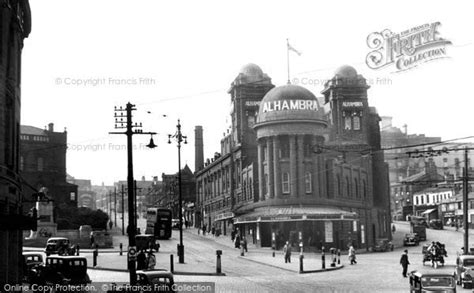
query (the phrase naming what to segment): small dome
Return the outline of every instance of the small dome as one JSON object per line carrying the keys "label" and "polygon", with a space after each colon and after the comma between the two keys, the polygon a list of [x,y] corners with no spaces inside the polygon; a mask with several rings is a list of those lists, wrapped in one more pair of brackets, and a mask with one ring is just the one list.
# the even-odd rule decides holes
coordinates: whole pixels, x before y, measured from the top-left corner
{"label": "small dome", "polygon": [[261,77],[263,76],[263,72],[261,68],[257,65],[252,63],[250,63],[244,66],[240,69],[240,73],[248,77]]}
{"label": "small dome", "polygon": [[335,75],[342,78],[357,78],[358,75],[356,70],[351,66],[347,65],[343,65],[336,70]]}
{"label": "small dome", "polygon": [[299,121],[321,121],[325,120],[324,115],[324,110],[320,106],[318,101],[314,94],[305,88],[297,85],[292,85],[290,84],[274,88],[267,93],[262,100],[259,107],[259,111],[257,119],[257,123],[261,123],[281,121],[281,122],[290,120],[294,122]]}

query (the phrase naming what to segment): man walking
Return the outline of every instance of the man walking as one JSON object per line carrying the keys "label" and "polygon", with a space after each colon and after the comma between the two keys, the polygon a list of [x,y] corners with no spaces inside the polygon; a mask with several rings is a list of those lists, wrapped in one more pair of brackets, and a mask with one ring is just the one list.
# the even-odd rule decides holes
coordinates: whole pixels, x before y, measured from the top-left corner
{"label": "man walking", "polygon": [[408,258],[408,250],[404,250],[404,252],[401,257],[400,261],[400,265],[401,263],[403,269],[402,273],[403,277],[407,278],[407,273],[408,265],[410,264]]}
{"label": "man walking", "polygon": [[285,263],[291,263],[291,246],[289,242],[290,241],[287,241],[283,249],[284,255]]}

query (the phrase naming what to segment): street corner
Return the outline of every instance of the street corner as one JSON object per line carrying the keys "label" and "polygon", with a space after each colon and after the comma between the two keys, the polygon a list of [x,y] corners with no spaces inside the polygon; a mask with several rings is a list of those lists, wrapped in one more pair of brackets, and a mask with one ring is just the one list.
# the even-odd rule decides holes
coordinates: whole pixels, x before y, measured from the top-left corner
{"label": "street corner", "polygon": [[312,270],[307,270],[299,271],[300,274],[315,273],[325,272],[330,271],[338,270],[344,268],[344,265],[337,265],[334,267],[329,267],[324,269]]}

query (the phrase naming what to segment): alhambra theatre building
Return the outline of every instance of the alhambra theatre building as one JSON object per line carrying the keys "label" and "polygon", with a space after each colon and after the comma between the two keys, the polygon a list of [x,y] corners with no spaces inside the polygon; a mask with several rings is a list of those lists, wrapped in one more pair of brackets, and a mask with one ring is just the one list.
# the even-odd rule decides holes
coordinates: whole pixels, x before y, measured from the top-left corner
{"label": "alhambra theatre building", "polygon": [[[313,93],[303,87],[291,84],[268,89],[262,98],[255,113],[255,123],[245,129],[255,137],[256,154],[252,162],[247,162],[254,171],[253,178],[253,196],[242,202],[237,189],[229,193],[231,205],[214,211],[206,206],[206,200],[198,201],[206,212],[205,223],[219,229],[224,225],[227,232],[233,229],[246,236],[249,242],[259,246],[281,248],[287,239],[295,245],[302,243],[304,247],[317,248],[321,246],[345,249],[351,244],[358,248],[370,248],[378,238],[391,238],[390,228],[388,171],[380,147],[379,117],[375,109],[368,105],[367,92],[369,88],[364,77],[349,66],[343,66],[337,70],[333,78],[326,83],[320,103]],[[206,173],[220,163],[218,158],[196,174],[199,181],[206,178]],[[231,178],[242,177],[238,170],[249,169],[249,166],[234,167]],[[232,165],[232,156],[224,155],[228,166]],[[231,134],[222,140],[232,138]],[[233,154],[232,147],[228,153]]]}

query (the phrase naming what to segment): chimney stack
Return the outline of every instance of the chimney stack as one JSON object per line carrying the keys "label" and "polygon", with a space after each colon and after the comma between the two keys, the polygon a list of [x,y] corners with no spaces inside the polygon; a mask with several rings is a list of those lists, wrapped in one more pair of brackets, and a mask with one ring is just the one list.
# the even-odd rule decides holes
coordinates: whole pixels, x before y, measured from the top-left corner
{"label": "chimney stack", "polygon": [[203,130],[202,126],[195,126],[195,172],[199,171],[199,170],[203,169],[204,165],[204,160],[203,139]]}
{"label": "chimney stack", "polygon": [[53,132],[54,132],[54,123],[49,123],[48,126],[48,131]]}

